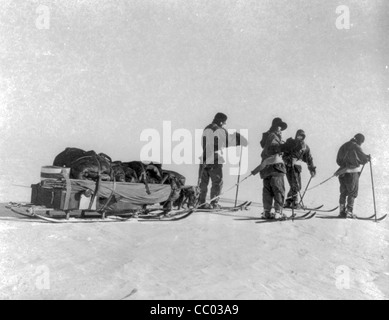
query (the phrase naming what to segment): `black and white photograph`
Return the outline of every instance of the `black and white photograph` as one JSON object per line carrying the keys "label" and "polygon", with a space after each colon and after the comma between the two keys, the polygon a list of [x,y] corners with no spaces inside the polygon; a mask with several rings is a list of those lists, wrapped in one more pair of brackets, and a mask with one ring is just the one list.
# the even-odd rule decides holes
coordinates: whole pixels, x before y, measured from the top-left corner
{"label": "black and white photograph", "polygon": [[137,305],[144,317],[194,318],[204,316],[238,316],[248,312],[242,301],[277,300],[389,300],[389,150],[386,136],[389,129],[389,0],[0,0],[0,300],[113,300],[148,301],[147,305]]}

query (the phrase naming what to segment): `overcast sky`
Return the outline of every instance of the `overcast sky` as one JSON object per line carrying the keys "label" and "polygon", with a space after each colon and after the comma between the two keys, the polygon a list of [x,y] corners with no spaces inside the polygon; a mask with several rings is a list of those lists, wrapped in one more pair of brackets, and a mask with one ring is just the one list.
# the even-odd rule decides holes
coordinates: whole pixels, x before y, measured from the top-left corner
{"label": "overcast sky", "polygon": [[[224,112],[229,116],[228,128],[249,130],[249,167],[254,168],[260,161],[259,141],[262,133],[269,129],[272,118],[281,117],[290,125],[283,138],[293,137],[297,129],[304,129],[318,169],[317,183],[327,178],[337,169],[335,159],[338,148],[358,132],[366,135],[365,152],[373,154],[378,193],[387,210],[389,156],[386,133],[389,128],[389,87],[388,0],[332,1],[290,1],[282,0],[224,1],[218,0],[196,1],[123,1],[0,1],[0,162],[0,201],[29,200],[30,190],[16,187],[12,184],[28,185],[39,182],[40,166],[51,164],[55,156],[69,146],[106,153],[116,160],[138,160],[145,142],[140,141],[141,132],[146,129],[162,130],[163,121],[171,121],[173,131],[182,127],[191,131],[202,129],[211,122],[216,112]],[[259,178],[254,178],[241,187],[242,197],[261,201]],[[335,24],[339,16],[335,11],[341,4],[350,8],[350,29],[339,30]],[[186,175],[188,184],[197,184],[197,165],[166,166]],[[338,185],[330,182],[326,196],[337,202]],[[42,28],[40,16],[46,7],[49,13],[49,29]],[[229,177],[226,167],[225,187],[232,185],[237,177]],[[367,174],[361,188],[368,191],[369,181]],[[322,196],[323,192],[319,190],[312,195]]]}

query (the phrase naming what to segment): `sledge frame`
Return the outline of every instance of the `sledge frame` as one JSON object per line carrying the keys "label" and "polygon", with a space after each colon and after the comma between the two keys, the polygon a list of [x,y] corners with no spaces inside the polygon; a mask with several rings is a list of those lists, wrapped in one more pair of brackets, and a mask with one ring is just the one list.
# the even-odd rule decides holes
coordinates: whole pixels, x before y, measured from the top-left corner
{"label": "sledge frame", "polygon": [[[56,190],[65,192],[63,203],[60,208],[49,207],[44,205],[31,203],[25,205],[15,204],[14,208],[28,207],[27,211],[31,216],[43,214],[52,218],[57,218],[54,214],[56,212],[65,214],[65,219],[69,220],[73,213],[82,219],[87,219],[86,214],[89,213],[93,213],[100,216],[101,219],[105,219],[109,216],[130,216],[135,217],[142,214],[147,213],[146,206],[151,204],[146,204],[136,209],[129,209],[117,211],[113,211],[108,208],[108,206],[117,192],[116,189],[116,180],[112,181],[113,185],[112,189],[110,189],[110,195],[106,198],[105,203],[99,205],[102,207],[99,209],[94,209],[93,205],[97,206],[96,202],[99,198],[101,187],[101,181],[100,176],[95,183],[95,187],[91,194],[88,209],[83,208],[81,209],[70,209],[71,205],[72,181],[64,168],[61,173],[62,181],[65,182],[64,188]],[[144,187],[148,195],[149,195],[147,186]]]}
{"label": "sledge frame", "polygon": [[[63,210],[52,208],[48,208],[44,206],[31,204],[18,203],[14,203],[10,202],[5,208],[12,209],[25,209],[26,214],[22,214],[31,217],[38,215],[45,215],[51,218],[59,218],[59,214],[65,214],[65,219],[69,220],[72,216],[81,218],[82,219],[88,219],[85,214],[89,213],[100,216],[103,220],[104,219],[110,216],[136,216],[143,213],[144,210],[131,210],[124,212],[100,212],[96,210]],[[13,211],[16,213],[21,213],[17,212]],[[129,211],[134,211],[130,213]]]}

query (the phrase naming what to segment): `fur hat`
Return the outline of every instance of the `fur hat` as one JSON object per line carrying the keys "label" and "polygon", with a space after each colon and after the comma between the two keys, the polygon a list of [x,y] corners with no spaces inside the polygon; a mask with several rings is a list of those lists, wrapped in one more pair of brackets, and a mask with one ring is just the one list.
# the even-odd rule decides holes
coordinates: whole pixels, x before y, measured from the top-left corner
{"label": "fur hat", "polygon": [[272,129],[276,128],[277,127],[281,127],[282,132],[283,131],[287,129],[288,127],[288,125],[284,122],[283,122],[281,118],[276,118],[274,119],[273,120],[272,125]]}

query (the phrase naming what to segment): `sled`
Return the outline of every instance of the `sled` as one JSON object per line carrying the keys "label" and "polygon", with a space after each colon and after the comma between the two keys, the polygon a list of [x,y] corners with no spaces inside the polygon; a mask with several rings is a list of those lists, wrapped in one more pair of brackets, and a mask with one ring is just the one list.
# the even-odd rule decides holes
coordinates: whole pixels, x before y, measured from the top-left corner
{"label": "sled", "polygon": [[[149,216],[150,211],[146,206],[153,206],[168,201],[172,193],[171,185],[155,184],[129,183],[125,182],[81,180],[70,179],[67,170],[63,170],[56,177],[49,179],[43,179],[40,183],[31,185],[32,190],[31,197],[31,203],[27,204],[10,203],[7,207],[15,213],[25,217],[36,218],[47,222],[58,223],[66,222],[70,223],[103,221],[110,222],[126,221],[133,218]],[[152,217],[159,220],[178,221],[191,215],[190,210],[181,210],[173,213],[160,208]]]}

